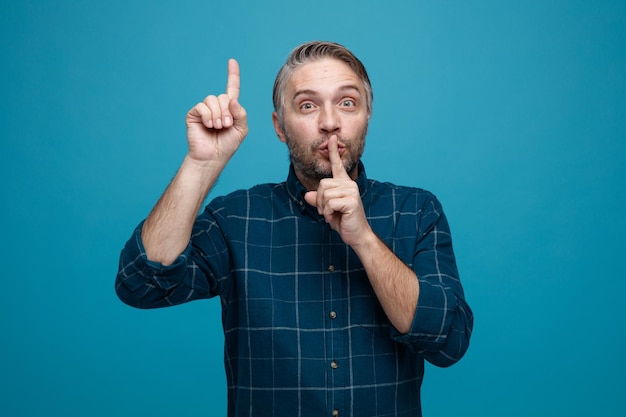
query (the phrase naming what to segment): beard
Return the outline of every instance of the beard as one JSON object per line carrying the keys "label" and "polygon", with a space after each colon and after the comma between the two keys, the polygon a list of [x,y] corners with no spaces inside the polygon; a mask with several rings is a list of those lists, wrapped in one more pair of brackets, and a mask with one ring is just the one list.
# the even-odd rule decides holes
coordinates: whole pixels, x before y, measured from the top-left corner
{"label": "beard", "polygon": [[[320,146],[329,140],[330,135],[323,136],[308,145],[303,144],[291,135],[287,130],[283,129],[290,155],[290,160],[293,165],[296,172],[311,181],[316,183],[323,179],[332,177],[332,172],[329,159],[324,158],[320,156],[319,151]],[[346,171],[352,178],[354,172],[357,168],[364,151],[365,139],[367,131],[367,125],[354,139],[352,139],[338,136],[338,142],[344,146],[343,156],[341,158]]]}

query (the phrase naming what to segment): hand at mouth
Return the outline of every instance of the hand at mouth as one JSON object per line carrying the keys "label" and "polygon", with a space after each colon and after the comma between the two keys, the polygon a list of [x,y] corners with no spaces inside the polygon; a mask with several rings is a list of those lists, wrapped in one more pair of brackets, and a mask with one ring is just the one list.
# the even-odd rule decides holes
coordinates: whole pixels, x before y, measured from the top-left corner
{"label": "hand at mouth", "polygon": [[[318,150],[326,159],[329,159],[329,156],[328,141],[327,141],[319,147]],[[338,152],[341,157],[343,157],[344,153],[345,153],[347,148],[345,145],[338,142],[337,144],[338,146]]]}

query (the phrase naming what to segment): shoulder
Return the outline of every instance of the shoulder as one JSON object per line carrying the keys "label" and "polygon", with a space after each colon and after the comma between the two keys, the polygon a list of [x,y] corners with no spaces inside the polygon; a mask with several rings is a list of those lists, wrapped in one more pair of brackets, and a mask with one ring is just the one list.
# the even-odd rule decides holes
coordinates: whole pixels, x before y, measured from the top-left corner
{"label": "shoulder", "polygon": [[445,215],[440,202],[432,192],[425,189],[411,186],[399,185],[388,182],[381,182],[374,180],[368,180],[368,191],[363,199],[364,206],[367,216],[371,223],[381,230],[385,228],[385,222],[392,220],[394,233],[399,233],[420,238],[429,233],[437,224],[447,230]]}
{"label": "shoulder", "polygon": [[395,200],[404,201],[411,201],[420,206],[430,204],[435,204],[441,206],[436,196],[430,191],[422,188],[396,184],[389,182],[385,182],[369,179],[368,180],[367,194],[371,194],[371,198],[375,201],[379,199],[387,199],[391,198]]}
{"label": "shoulder", "polygon": [[440,222],[445,216],[442,205],[436,195],[430,191],[422,188],[372,180],[368,180],[368,191],[364,197],[363,202],[370,217],[379,216],[387,216],[393,213],[393,216],[401,217],[407,219],[412,218],[416,222],[422,225],[421,228],[426,224],[432,224]]}

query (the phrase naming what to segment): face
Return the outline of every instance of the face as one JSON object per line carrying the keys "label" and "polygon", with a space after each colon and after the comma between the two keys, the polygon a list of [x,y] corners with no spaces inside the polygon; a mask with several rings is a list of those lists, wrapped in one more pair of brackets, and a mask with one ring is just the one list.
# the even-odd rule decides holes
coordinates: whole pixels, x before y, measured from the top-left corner
{"label": "face", "polygon": [[303,65],[294,71],[285,87],[283,124],[282,127],[276,113],[273,114],[274,125],[279,138],[288,145],[291,160],[300,181],[309,189],[316,189],[320,179],[332,176],[327,145],[331,135],[337,135],[340,155],[346,170],[354,180],[358,174],[357,167],[363,152],[369,117],[366,100],[366,94],[363,84],[351,68],[343,62],[332,58],[325,58]]}

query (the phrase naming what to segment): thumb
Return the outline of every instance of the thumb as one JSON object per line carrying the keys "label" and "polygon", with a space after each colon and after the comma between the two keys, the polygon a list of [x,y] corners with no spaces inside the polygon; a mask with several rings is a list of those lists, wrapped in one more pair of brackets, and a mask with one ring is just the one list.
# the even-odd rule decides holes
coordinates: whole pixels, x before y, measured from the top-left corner
{"label": "thumb", "polygon": [[310,205],[316,207],[317,205],[317,191],[309,191],[304,194],[305,201]]}

